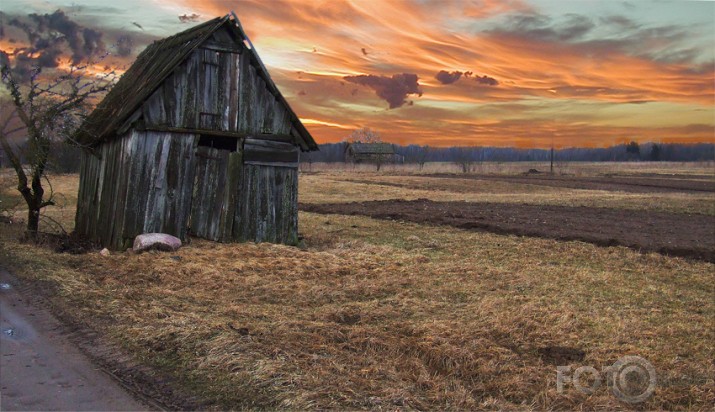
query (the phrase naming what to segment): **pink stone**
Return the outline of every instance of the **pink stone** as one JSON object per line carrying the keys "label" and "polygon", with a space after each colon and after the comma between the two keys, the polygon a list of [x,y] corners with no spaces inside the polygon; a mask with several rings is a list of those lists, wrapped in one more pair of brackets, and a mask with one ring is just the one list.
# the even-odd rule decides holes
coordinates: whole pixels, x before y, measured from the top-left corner
{"label": "pink stone", "polygon": [[179,238],[167,234],[159,233],[148,233],[139,235],[135,239],[133,245],[133,250],[136,254],[148,250],[174,251],[181,247],[182,243]]}

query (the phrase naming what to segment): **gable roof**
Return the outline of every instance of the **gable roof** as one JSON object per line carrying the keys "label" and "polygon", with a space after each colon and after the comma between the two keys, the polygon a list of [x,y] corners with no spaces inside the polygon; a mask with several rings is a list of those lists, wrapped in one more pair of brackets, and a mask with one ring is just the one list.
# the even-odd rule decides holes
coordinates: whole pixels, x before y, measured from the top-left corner
{"label": "gable roof", "polygon": [[302,142],[303,149],[318,150],[317,144],[278,89],[244,31],[237,17],[233,13],[218,17],[166,38],[154,42],[138,55],[136,60],[94,110],[85,120],[76,135],[76,139],[80,144],[93,145],[113,137],[126,120],[140,108],[142,104],[189,55],[215,32],[226,25],[237,35],[237,42],[246,42],[252,47],[246,47],[245,51],[250,53],[251,59],[255,64],[256,71],[265,81],[268,88],[288,111],[292,125],[296,130]]}
{"label": "gable roof", "polygon": [[354,143],[350,143],[348,148],[350,148],[354,154],[395,154],[394,149],[392,144],[388,143],[365,143],[358,142]]}

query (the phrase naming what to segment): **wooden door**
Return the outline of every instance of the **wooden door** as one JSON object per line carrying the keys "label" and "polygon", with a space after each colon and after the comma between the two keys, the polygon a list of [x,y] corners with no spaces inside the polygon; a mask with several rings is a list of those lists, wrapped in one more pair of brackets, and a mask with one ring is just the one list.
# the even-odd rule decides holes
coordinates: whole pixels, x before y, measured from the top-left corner
{"label": "wooden door", "polygon": [[190,230],[192,235],[215,241],[221,240],[221,226],[222,216],[227,208],[226,201],[228,189],[227,184],[227,174],[230,151],[202,146],[198,146],[196,154],[196,169],[190,226]]}

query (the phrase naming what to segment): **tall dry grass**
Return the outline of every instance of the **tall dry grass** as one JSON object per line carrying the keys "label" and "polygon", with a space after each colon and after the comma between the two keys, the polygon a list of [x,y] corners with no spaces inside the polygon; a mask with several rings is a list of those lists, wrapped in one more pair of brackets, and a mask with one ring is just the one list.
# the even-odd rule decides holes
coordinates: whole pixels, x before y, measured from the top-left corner
{"label": "tall dry grass", "polygon": [[[22,278],[41,282],[55,291],[53,302],[136,355],[136,359],[180,380],[182,390],[207,400],[207,407],[222,409],[262,408],[273,409],[626,409],[632,407],[616,400],[604,387],[589,397],[568,387],[562,395],[556,391],[556,361],[544,355],[544,348],[562,346],[584,350],[585,359],[569,363],[603,368],[624,355],[640,355],[655,365],[659,384],[653,397],[633,409],[675,409],[710,410],[715,400],[714,265],[653,254],[643,255],[624,248],[602,248],[590,244],[488,234],[349,216],[300,214],[300,232],[306,237],[303,248],[266,244],[218,244],[197,239],[174,254],[66,255],[16,242],[21,226],[3,224],[0,234],[0,258]],[[329,196],[355,200],[378,193],[365,191],[374,185],[342,182],[332,174],[306,175],[301,182],[301,199]],[[438,192],[438,197],[455,193],[452,188]],[[493,196],[501,195],[503,187],[492,187]],[[59,185],[70,191],[72,178]],[[526,200],[539,193],[518,193]],[[390,195],[412,195],[406,191]]]}
{"label": "tall dry grass", "polygon": [[654,397],[641,407],[649,409],[708,408],[714,400],[713,338],[712,265],[637,253],[621,248],[603,248],[581,243],[517,238],[398,223],[377,222],[366,218],[301,214],[306,249],[266,244],[221,245],[199,240],[173,254],[63,256],[12,243],[5,252],[22,276],[41,280],[57,287],[57,298],[83,320],[122,344],[143,360],[182,380],[188,389],[205,397],[217,408],[446,409],[616,409],[624,406],[605,390],[588,397],[572,389],[561,395],[555,391],[556,363],[540,354],[543,348],[562,346],[584,350],[587,358],[572,365],[591,365],[600,370],[625,354],[643,356],[656,366],[661,383]]}

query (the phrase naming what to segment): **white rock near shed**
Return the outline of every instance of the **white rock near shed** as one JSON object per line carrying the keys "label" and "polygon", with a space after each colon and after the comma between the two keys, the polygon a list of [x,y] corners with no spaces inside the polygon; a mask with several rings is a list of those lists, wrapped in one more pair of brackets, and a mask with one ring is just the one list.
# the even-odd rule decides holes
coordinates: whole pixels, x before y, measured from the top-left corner
{"label": "white rock near shed", "polygon": [[140,253],[144,251],[151,250],[174,251],[178,249],[183,245],[180,239],[171,235],[160,233],[147,233],[136,236],[133,245],[133,251],[136,253]]}

